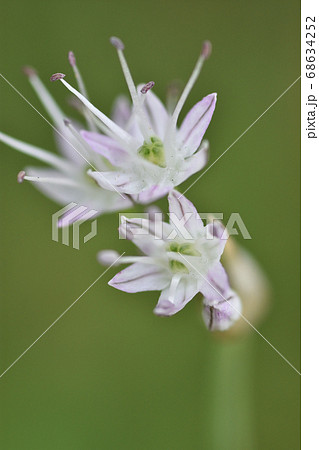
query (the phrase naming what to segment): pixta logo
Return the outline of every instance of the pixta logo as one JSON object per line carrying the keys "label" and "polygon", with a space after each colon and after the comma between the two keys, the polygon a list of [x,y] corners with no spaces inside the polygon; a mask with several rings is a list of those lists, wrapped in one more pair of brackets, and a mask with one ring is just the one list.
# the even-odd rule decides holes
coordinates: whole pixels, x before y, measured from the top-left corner
{"label": "pixta logo", "polygon": [[[59,229],[62,228],[62,244],[69,246],[69,226],[72,225],[72,233],[73,237],[72,242],[72,247],[79,250],[80,246],[80,226],[85,222],[91,219],[97,215],[98,211],[76,203],[72,202],[52,215],[52,240],[59,242]],[[97,221],[96,219],[91,222],[91,230],[83,238],[83,243],[87,242],[97,234]]]}
{"label": "pixta logo", "polygon": [[[185,240],[193,240],[194,238],[189,232],[187,225],[188,222],[194,219],[193,213],[196,220],[203,220],[206,224],[210,223],[211,227],[206,227],[206,240],[214,239],[214,226],[218,227],[219,221],[224,219],[224,213],[198,213],[186,212],[181,218],[172,212],[168,213],[169,220],[172,227],[169,233],[167,225],[164,221],[165,215],[161,212],[146,213],[119,213],[119,220],[120,232],[119,239],[131,239],[135,236],[139,235],[150,236],[156,240],[167,239],[169,240],[177,238],[177,234]],[[251,236],[243,220],[238,212],[233,212],[230,215],[225,227],[222,226],[223,230],[219,238],[227,240],[229,236],[236,235],[240,235],[245,239],[251,239]]]}

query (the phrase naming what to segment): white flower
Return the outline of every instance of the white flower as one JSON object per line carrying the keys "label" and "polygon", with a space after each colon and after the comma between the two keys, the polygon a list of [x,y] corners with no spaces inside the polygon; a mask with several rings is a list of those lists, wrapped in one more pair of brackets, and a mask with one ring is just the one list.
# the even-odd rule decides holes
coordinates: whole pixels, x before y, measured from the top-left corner
{"label": "white flower", "polygon": [[120,192],[131,195],[136,202],[143,203],[148,203],[167,194],[173,187],[178,185],[205,166],[208,156],[208,141],[201,142],[210,122],[215,108],[217,96],[214,92],[206,96],[191,109],[178,129],[177,124],[179,115],[191,89],[199,74],[204,61],[208,58],[211,49],[209,41],[204,42],[202,50],[193,72],[171,116],[161,102],[151,90],[154,85],[153,81],[136,88],[123,53],[124,45],[119,39],[112,37],[111,42],[116,48],[133,103],[132,108],[122,100],[121,107],[121,114],[117,115],[117,120],[113,121],[91,104],[83,93],[79,92],[66,82],[63,74],[56,74],[51,77],[52,81],[60,80],[83,104],[87,109],[87,113],[103,133],[97,133],[93,131],[83,131],[81,135],[94,151],[107,159],[113,167],[103,171],[88,170],[89,175],[102,187],[108,190],[116,189]]}
{"label": "white flower", "polygon": [[[55,135],[61,156],[21,141],[0,132],[0,141],[17,150],[35,158],[51,166],[45,168],[37,167],[30,167],[18,173],[18,181],[28,180],[47,196],[61,205],[65,205],[71,202],[96,210],[100,213],[114,211],[132,206],[132,202],[128,197],[113,190],[102,189],[87,173],[89,167],[102,171],[106,170],[109,166],[108,161],[95,152],[80,135],[77,123],[73,124],[68,120],[39,78],[36,72],[30,68],[24,68],[25,72],[28,76],[30,82],[50,117],[56,130]],[[73,63],[73,67],[83,91],[86,92],[76,65],[74,56],[71,52],[69,57]],[[71,220],[67,212],[59,222],[60,227],[78,219],[77,215]],[[90,129],[95,129],[90,117],[87,117]]]}
{"label": "white flower", "polygon": [[[125,218],[120,228],[120,233],[130,239],[144,254],[143,256],[129,257],[121,257],[120,263],[134,263],[120,272],[108,283],[112,286],[126,292],[136,292],[157,290],[162,291],[154,312],[159,315],[170,316],[181,310],[200,291],[204,296],[204,320],[210,330],[226,330],[240,316],[241,304],[239,299],[235,292],[231,290],[226,273],[220,261],[228,237],[223,227],[217,224],[204,225],[192,203],[176,191],[172,191],[169,196],[170,223],[153,220]],[[119,256],[108,250],[100,252],[98,258],[100,262],[108,265]]]}

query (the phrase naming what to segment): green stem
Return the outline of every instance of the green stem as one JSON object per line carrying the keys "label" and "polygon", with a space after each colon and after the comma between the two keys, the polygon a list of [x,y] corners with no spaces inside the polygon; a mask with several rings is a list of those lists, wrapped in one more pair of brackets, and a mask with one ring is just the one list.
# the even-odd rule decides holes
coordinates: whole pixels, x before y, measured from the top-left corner
{"label": "green stem", "polygon": [[237,341],[213,341],[209,348],[210,354],[208,360],[208,375],[206,396],[208,409],[205,441],[207,449],[220,450],[251,450],[256,448],[254,440],[253,425],[253,405],[252,396],[253,392],[252,373],[252,340],[250,335]]}

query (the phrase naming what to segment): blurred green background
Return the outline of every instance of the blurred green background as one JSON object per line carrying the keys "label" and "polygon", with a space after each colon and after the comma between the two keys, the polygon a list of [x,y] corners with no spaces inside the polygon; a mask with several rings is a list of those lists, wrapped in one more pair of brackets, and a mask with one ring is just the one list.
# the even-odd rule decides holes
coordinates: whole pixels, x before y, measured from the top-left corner
{"label": "blurred green background", "polygon": [[[117,271],[112,269],[0,380],[1,410],[1,449],[123,449],[180,450],[193,449],[240,450],[299,449],[299,376],[254,332],[241,342],[214,340],[202,325],[199,299],[171,319],[161,319],[152,314],[158,293],[126,294],[108,287],[107,280]],[[107,43],[110,35],[119,35],[126,44],[126,54],[136,82],[156,80],[155,92],[164,98],[167,83],[176,77],[187,81],[204,38],[213,41],[213,53],[191,94],[183,113],[207,93],[218,92],[218,102],[213,121],[206,135],[211,143],[211,163],[300,75],[299,54],[300,5],[297,0],[239,1],[114,1],[3,1],[1,5],[0,48],[1,73],[43,112],[40,104],[20,69],[25,64],[33,65],[62,105],[66,103],[67,91],[47,81],[52,73],[62,71],[73,80],[66,53],[74,50],[93,103],[108,113],[116,94],[127,91],[114,49]],[[272,308],[266,320],[258,326],[260,332],[299,369],[300,365],[299,199],[300,85],[299,81],[244,137],[229,150],[187,194],[201,212],[240,213],[252,237],[248,242],[237,238],[261,263],[269,277],[273,290]],[[33,161],[0,143],[2,216],[1,225],[1,373],[104,271],[96,261],[96,252],[104,247],[135,251],[131,244],[117,239],[117,215],[98,218],[98,235],[78,251],[51,240],[51,215],[59,208],[28,184],[17,185],[16,173]],[[0,78],[0,129],[20,139],[54,150],[51,128]],[[66,115],[72,114],[71,108],[64,106]],[[195,179],[196,175],[184,184],[184,189]],[[160,200],[159,205],[166,209],[166,200]]]}

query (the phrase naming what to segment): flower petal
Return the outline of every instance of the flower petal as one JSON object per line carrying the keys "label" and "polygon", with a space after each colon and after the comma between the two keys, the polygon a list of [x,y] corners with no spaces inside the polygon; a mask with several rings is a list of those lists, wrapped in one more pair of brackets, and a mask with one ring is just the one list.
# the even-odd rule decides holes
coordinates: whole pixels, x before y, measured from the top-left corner
{"label": "flower petal", "polygon": [[192,108],[186,116],[178,132],[178,139],[183,150],[185,156],[190,156],[196,151],[200,144],[213,115],[217,99],[217,94],[213,93],[205,97]]}
{"label": "flower petal", "polygon": [[[75,164],[81,167],[84,167],[88,165],[88,156],[86,152],[84,152],[81,145],[79,146],[78,140],[74,137],[69,129],[68,129],[63,122],[63,127],[59,128],[54,131],[54,137],[57,145],[61,154],[66,158],[73,164]],[[68,118],[74,128],[79,132],[83,124],[78,122],[73,119],[72,120]]]}
{"label": "flower petal", "polygon": [[203,316],[204,321],[207,327],[211,331],[216,331],[214,330],[224,331],[231,327],[236,320],[238,320],[241,315],[241,302],[238,296],[232,290],[227,301],[221,302],[214,307],[204,303]]}
{"label": "flower petal", "polygon": [[219,220],[213,219],[213,221],[212,222],[207,224],[205,228],[207,235],[211,238],[209,239],[212,243],[216,240],[220,241],[219,242],[219,246],[220,254],[221,256],[224,250],[224,249],[229,237],[227,230],[224,226]]}
{"label": "flower petal", "polygon": [[131,207],[132,203],[130,199],[125,196],[121,197],[118,193],[101,189],[99,186],[89,182],[82,178],[78,178],[76,173],[69,172],[68,177],[58,171],[52,169],[32,167],[27,167],[26,171],[29,176],[44,178],[54,178],[61,179],[65,177],[66,183],[74,178],[75,184],[78,180],[78,184],[73,186],[66,184],[58,184],[43,182],[32,182],[33,186],[50,198],[60,204],[65,205],[74,202],[81,206],[85,206],[91,209],[97,210],[99,213],[117,211],[122,209]]}
{"label": "flower petal", "polygon": [[173,186],[172,184],[170,185],[154,185],[150,187],[136,195],[135,195],[133,199],[138,203],[143,204],[147,204],[152,202],[167,195],[170,190],[171,190]]}
{"label": "flower petal", "polygon": [[[196,238],[200,234],[204,228],[203,223],[193,203],[189,201],[186,197],[175,190],[172,190],[168,197],[169,204],[170,222],[175,228],[179,235],[181,235],[186,239]],[[187,232],[191,236],[187,238]]]}
{"label": "flower petal", "polygon": [[[145,110],[151,125],[157,136],[163,140],[164,139],[168,123],[169,117],[168,113],[167,113],[166,109],[161,101],[153,92],[149,90],[146,94],[139,94],[145,96],[145,100],[144,105]],[[138,85],[138,93],[143,86],[144,85]]]}
{"label": "flower petal", "polygon": [[95,180],[103,189],[131,194],[138,194],[144,187],[144,183],[139,179],[137,174],[132,173],[128,173],[120,171],[111,171],[99,172],[88,170],[87,174]]}
{"label": "flower petal", "polygon": [[219,302],[227,300],[229,294],[230,288],[228,277],[225,270],[220,262],[218,262],[210,269],[208,273],[205,281],[201,284],[200,289],[201,293],[204,295],[206,303],[211,306],[215,306]]}
{"label": "flower petal", "polygon": [[81,130],[80,134],[96,153],[97,153],[108,159],[111,164],[115,166],[120,166],[128,162],[129,155],[123,148],[120,144],[113,139],[107,136],[98,133]]}
{"label": "flower petal", "polygon": [[114,103],[111,116],[114,122],[121,127],[125,129],[132,114],[131,105],[127,97],[123,95],[119,95],[116,99]]}
{"label": "flower petal", "polygon": [[170,316],[174,314],[183,309],[186,305],[198,292],[197,281],[193,278],[188,277],[181,279],[176,289],[175,294],[173,300],[171,297],[170,287],[166,288],[161,294],[157,304],[154,310],[154,314],[162,316]]}
{"label": "flower petal", "polygon": [[179,171],[176,182],[177,186],[183,182],[190,177],[190,176],[204,168],[208,161],[209,153],[209,148],[208,141],[204,141],[200,149],[192,156],[185,159],[180,171]]}
{"label": "flower petal", "polygon": [[130,293],[146,291],[162,290],[169,284],[169,274],[162,269],[155,265],[139,263],[135,263],[121,271],[110,280],[108,284],[117,289]]}
{"label": "flower petal", "polygon": [[119,228],[119,232],[121,236],[132,241],[142,252],[148,255],[151,255],[158,252],[158,250],[166,246],[165,239],[172,233],[173,227],[169,224],[157,219],[155,221],[144,218],[132,218],[132,219],[122,216],[122,223]]}
{"label": "flower petal", "polygon": [[121,140],[129,144],[130,144],[132,140],[130,135],[124,130],[116,124],[103,113],[94,106],[91,102],[62,78],[60,81],[64,84],[66,88],[76,96],[101,122],[108,127],[110,131],[114,134]]}
{"label": "flower petal", "polygon": [[0,133],[0,142],[4,143],[10,147],[15,149],[25,154],[35,158],[48,164],[62,171],[68,172],[72,167],[68,161],[61,157],[48,151],[27,143],[14,138],[1,132]]}

